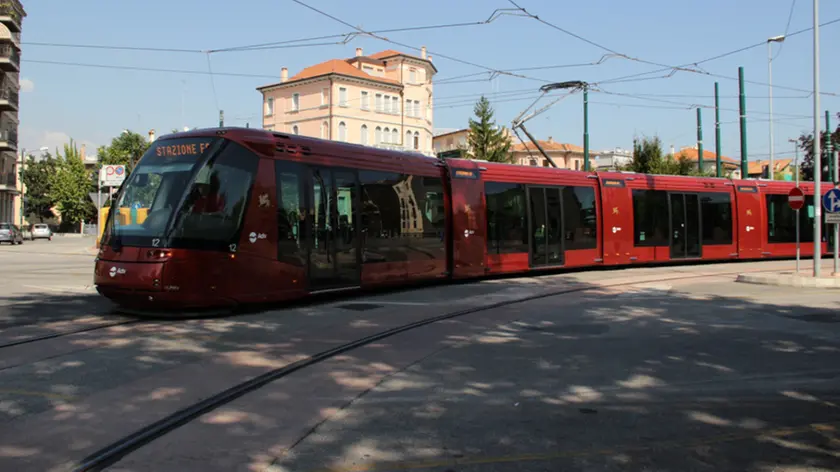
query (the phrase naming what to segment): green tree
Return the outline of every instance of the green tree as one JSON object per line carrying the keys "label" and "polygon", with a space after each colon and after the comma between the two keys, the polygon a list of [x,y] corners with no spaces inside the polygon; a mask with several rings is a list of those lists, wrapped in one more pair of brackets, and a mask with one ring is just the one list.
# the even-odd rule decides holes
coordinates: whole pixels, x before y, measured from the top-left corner
{"label": "green tree", "polygon": [[643,137],[634,141],[634,147],[632,160],[625,169],[634,172],[646,174],[655,174],[662,173],[666,166],[666,162],[663,158],[663,153],[660,139],[656,135],[652,138]]}
{"label": "green tree", "polygon": [[89,197],[89,193],[91,189],[91,175],[84,166],[78,149],[72,139],[69,144],[65,144],[63,155],[57,151],[58,156],[56,169],[50,183],[50,194],[59,210],[63,223],[77,223],[83,220],[90,220],[95,214],[95,208]]}
{"label": "green tree", "polygon": [[[813,133],[801,135],[798,140],[798,146],[804,152],[804,156],[800,163],[800,180],[805,181],[814,181],[814,176]],[[822,181],[833,181],[833,177],[828,174],[828,157],[826,152],[827,136],[829,134],[823,131],[821,134]],[[840,143],[840,124],[830,136],[835,149]],[[840,112],[836,118],[840,120]]]}
{"label": "green tree", "polygon": [[473,109],[477,120],[469,119],[469,126],[468,141],[470,152],[469,157],[475,159],[507,163],[511,161],[510,149],[512,140],[495,124],[494,113],[488,100],[482,95]]}
{"label": "green tree", "polygon": [[28,156],[26,164],[20,172],[21,180],[26,187],[25,200],[25,211],[27,215],[36,216],[41,223],[45,219],[54,217],[52,208],[55,204],[51,184],[59,162],[47,152],[43,156],[42,160],[36,161],[33,155]]}
{"label": "green tree", "polygon": [[139,161],[142,156],[148,149],[150,144],[143,135],[126,130],[116,137],[113,138],[109,146],[100,146],[97,151],[100,163],[103,165],[126,165],[127,175]]}

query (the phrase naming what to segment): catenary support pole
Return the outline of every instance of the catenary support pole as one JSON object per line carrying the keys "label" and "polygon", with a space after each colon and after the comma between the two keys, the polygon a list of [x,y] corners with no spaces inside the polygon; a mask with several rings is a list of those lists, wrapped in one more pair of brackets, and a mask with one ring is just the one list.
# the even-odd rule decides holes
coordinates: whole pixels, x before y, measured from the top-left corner
{"label": "catenary support pole", "polygon": [[718,82],[715,82],[715,141],[716,163],[716,177],[722,177],[721,147],[720,124],[719,92],[719,86]]}

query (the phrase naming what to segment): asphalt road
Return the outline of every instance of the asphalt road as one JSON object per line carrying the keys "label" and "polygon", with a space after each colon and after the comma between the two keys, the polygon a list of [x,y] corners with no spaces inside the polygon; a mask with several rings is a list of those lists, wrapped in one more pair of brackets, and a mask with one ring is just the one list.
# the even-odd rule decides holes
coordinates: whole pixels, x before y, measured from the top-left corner
{"label": "asphalt road", "polygon": [[[840,412],[839,290],[789,289],[733,283],[737,271],[790,269],[792,261],[601,271],[497,280],[327,300],[230,318],[119,326],[0,350],[0,470],[57,470],[167,414],[260,373],[351,340],[440,313],[565,288],[584,289],[574,293],[484,311],[401,334],[296,373],[211,412],[136,451],[109,469],[115,471],[263,471],[267,472],[401,470],[437,471],[567,470],[726,471],[840,471]],[[0,264],[14,263],[19,275],[0,285],[0,345],[21,335],[82,327],[92,319],[117,320],[89,286],[93,258],[85,241],[52,241],[0,248]]]}

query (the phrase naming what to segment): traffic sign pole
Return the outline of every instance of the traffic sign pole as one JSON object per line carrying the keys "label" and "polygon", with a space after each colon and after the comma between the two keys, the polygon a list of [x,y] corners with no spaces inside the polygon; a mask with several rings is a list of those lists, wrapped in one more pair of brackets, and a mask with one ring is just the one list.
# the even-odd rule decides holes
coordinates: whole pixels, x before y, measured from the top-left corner
{"label": "traffic sign pole", "polygon": [[[840,275],[840,270],[837,269],[839,264],[838,259],[838,246],[840,246],[840,225],[836,223],[834,225],[834,243],[833,247],[834,269],[833,276],[837,276]],[[836,189],[839,181],[840,183],[840,171],[838,159],[838,151],[835,149],[833,153],[834,162],[833,171],[833,182]]]}
{"label": "traffic sign pole", "polygon": [[796,230],[796,274],[799,275],[800,265],[800,231],[799,212],[805,201],[805,196],[803,191],[799,187],[797,181],[797,186],[790,190],[788,196],[788,202],[790,207],[795,210],[796,220],[795,226]]}

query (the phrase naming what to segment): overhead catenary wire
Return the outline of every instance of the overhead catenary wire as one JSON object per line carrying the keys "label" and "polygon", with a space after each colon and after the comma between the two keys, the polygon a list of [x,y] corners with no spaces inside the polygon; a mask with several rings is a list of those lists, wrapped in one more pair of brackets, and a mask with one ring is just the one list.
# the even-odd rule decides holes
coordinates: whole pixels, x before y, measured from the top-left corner
{"label": "overhead catenary wire", "polygon": [[[423,49],[408,44],[402,43],[363,29],[324,11],[314,7],[300,0],[291,0],[294,2],[321,15],[354,29],[367,36],[392,44],[416,51],[420,51]],[[552,82],[549,80],[541,79],[519,74],[504,71],[473,62],[451,56],[437,52],[427,51],[427,53],[452,61],[493,72],[492,78],[498,75],[504,75],[509,76],[546,83]]]}
{"label": "overhead catenary wire", "polygon": [[[791,22],[794,11],[795,10],[796,0],[792,0],[784,33],[782,36],[785,38],[787,37]],[[778,49],[776,53],[771,60],[775,60],[777,56],[778,57],[782,50],[784,46],[784,40],[780,44]]]}

